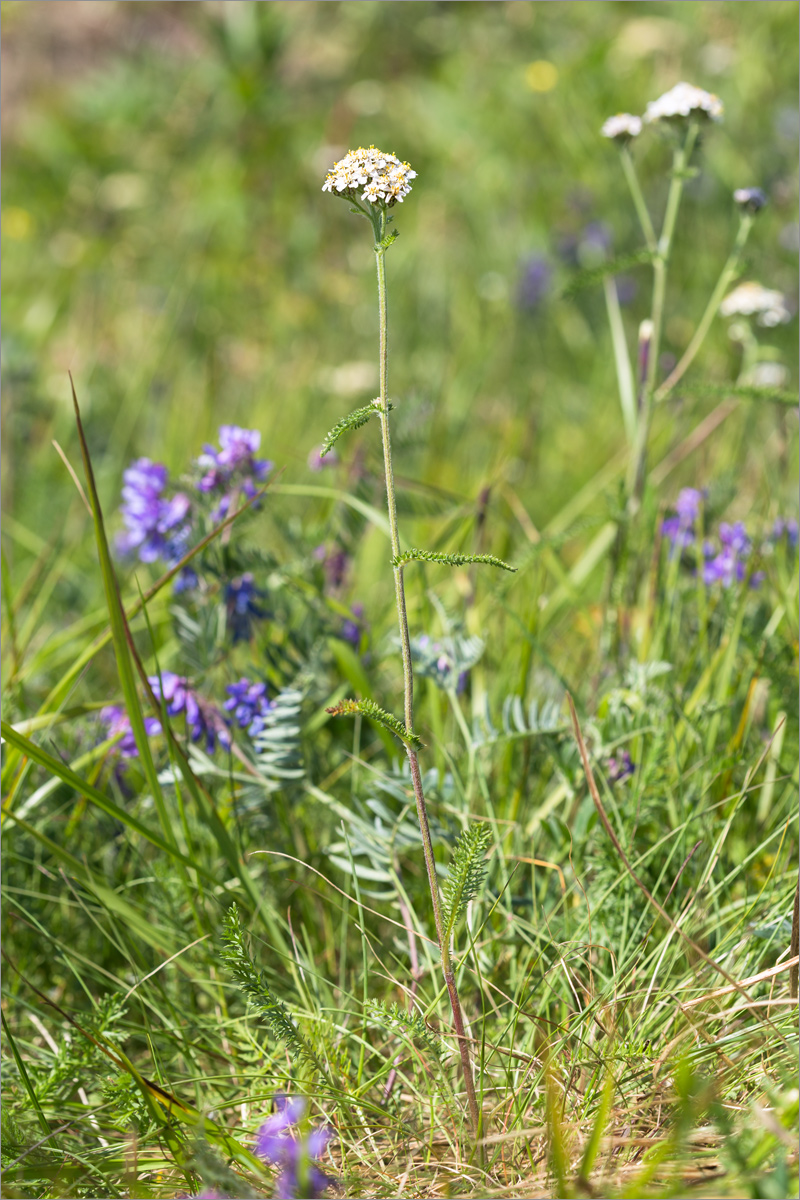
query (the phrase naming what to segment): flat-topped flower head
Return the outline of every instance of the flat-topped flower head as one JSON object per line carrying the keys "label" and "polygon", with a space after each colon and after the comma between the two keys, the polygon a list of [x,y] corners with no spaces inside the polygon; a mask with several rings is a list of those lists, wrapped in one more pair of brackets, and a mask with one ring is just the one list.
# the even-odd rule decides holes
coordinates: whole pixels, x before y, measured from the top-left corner
{"label": "flat-topped flower head", "polygon": [[639,135],[642,129],[642,118],[628,113],[620,113],[608,118],[604,123],[601,129],[601,135],[622,144],[628,143],[633,138]]}
{"label": "flat-topped flower head", "polygon": [[733,194],[734,201],[743,211],[754,214],[760,211],[767,203],[767,198],[762,188],[752,187],[750,188],[740,188],[735,190]]}
{"label": "flat-topped flower head", "polygon": [[740,283],[720,304],[720,313],[724,316],[756,316],[759,324],[765,327],[772,327],[788,322],[791,318],[791,313],[781,292],[766,288],[754,281]]}
{"label": "flat-topped flower head", "polygon": [[651,123],[662,120],[677,121],[689,119],[710,119],[718,122],[722,119],[724,108],[721,100],[715,95],[685,82],[680,82],[653,102],[648,103],[644,118],[644,123]]}
{"label": "flat-topped flower head", "polygon": [[393,154],[385,153],[372,146],[349,151],[345,158],[335,163],[326,178],[322,190],[339,196],[363,201],[377,209],[393,207],[397,203],[401,203],[411,190],[410,182],[418,174]]}

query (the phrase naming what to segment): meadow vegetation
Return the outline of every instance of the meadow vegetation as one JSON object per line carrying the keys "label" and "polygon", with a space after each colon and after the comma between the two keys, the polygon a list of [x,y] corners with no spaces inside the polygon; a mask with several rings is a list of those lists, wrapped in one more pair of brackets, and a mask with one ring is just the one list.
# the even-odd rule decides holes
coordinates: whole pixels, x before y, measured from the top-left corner
{"label": "meadow vegetation", "polygon": [[[797,1195],[798,422],[797,417],[797,4],[791,3],[247,3],[3,5],[3,57],[15,64],[3,138],[3,1194],[9,1197],[644,1197]],[[352,148],[397,152],[396,191],[363,193],[334,168]]]}

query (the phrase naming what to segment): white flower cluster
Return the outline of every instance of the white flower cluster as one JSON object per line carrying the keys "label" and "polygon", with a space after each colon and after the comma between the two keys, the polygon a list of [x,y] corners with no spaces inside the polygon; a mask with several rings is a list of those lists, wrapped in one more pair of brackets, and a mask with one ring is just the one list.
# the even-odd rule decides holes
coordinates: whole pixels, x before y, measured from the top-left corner
{"label": "white flower cluster", "polygon": [[791,313],[781,292],[765,288],[757,282],[749,281],[738,285],[720,304],[720,313],[726,317],[735,315],[756,316],[759,324],[765,327],[772,327],[788,322],[791,318]]}
{"label": "white flower cluster", "polygon": [[685,82],[680,82],[656,100],[648,103],[644,116],[645,123],[651,123],[661,120],[679,119],[691,117],[706,117],[716,121],[722,120],[723,110],[722,101],[715,95]]}
{"label": "white flower cluster", "polygon": [[723,104],[717,96],[685,82],[680,82],[656,100],[649,102],[643,118],[627,113],[621,113],[607,119],[601,129],[602,135],[623,144],[640,134],[644,123],[651,124],[660,120],[679,120],[691,117],[703,117],[718,121],[722,119]]}
{"label": "white flower cluster", "polygon": [[401,162],[395,155],[382,152],[372,146],[367,149],[352,150],[341,160],[336,162],[326,178],[322,190],[341,196],[354,198],[360,196],[361,200],[377,207],[391,207],[397,202],[401,203],[411,190],[410,181],[418,176],[408,163]]}
{"label": "white flower cluster", "polygon": [[615,140],[626,141],[639,135],[642,129],[642,118],[628,113],[620,113],[607,119],[603,125],[601,131],[602,136]]}

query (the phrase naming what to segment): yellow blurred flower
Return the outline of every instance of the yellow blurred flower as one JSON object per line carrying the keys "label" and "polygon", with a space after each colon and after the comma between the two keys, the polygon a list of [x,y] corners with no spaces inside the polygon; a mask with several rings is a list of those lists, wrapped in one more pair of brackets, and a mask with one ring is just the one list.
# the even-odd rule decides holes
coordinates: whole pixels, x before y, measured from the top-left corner
{"label": "yellow blurred flower", "polygon": [[34,225],[33,216],[26,210],[18,207],[10,206],[2,210],[2,236],[15,240],[24,240],[30,236],[33,231]]}
{"label": "yellow blurred flower", "polygon": [[553,63],[546,60],[537,60],[529,63],[525,70],[525,78],[527,85],[532,91],[542,93],[550,91],[555,87],[558,80],[559,73],[557,68]]}

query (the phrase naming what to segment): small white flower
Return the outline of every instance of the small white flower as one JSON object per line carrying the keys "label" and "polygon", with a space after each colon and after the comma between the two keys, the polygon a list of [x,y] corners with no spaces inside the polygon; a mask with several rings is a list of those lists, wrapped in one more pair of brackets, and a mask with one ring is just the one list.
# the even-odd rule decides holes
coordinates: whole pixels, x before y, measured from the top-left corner
{"label": "small white flower", "polygon": [[603,137],[625,142],[639,135],[642,129],[642,121],[640,117],[627,113],[620,113],[606,119],[600,131]]}
{"label": "small white flower", "polygon": [[375,207],[391,207],[396,203],[401,203],[411,190],[410,181],[418,176],[407,163],[403,163],[394,155],[379,151],[374,146],[350,151],[345,158],[335,163],[325,180],[322,190],[353,198],[357,197]]}
{"label": "small white flower", "polygon": [[787,383],[789,376],[789,372],[783,364],[773,361],[763,361],[754,365],[743,382],[759,387],[768,388],[783,388]]}
{"label": "small white flower", "polygon": [[791,313],[781,292],[765,288],[757,282],[749,281],[737,286],[720,304],[720,313],[724,316],[757,316],[758,323],[765,327],[771,327],[788,322],[791,318]]}
{"label": "small white flower", "polygon": [[715,95],[685,82],[680,82],[656,100],[648,103],[644,118],[645,123],[652,123],[659,120],[673,120],[691,117],[705,117],[717,121],[722,120],[723,110],[722,101]]}

